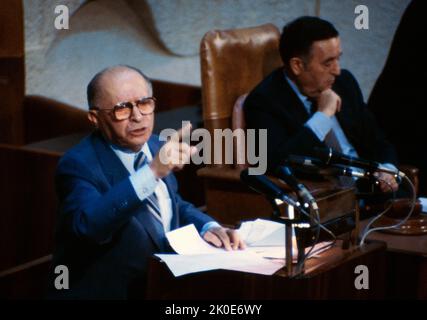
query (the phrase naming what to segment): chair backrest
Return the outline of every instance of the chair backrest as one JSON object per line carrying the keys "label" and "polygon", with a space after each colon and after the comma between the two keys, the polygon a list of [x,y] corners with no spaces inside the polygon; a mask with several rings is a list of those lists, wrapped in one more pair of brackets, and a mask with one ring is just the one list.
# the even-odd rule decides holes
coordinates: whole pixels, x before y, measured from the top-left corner
{"label": "chair backrest", "polygon": [[[244,106],[244,102],[248,94],[244,94],[239,97],[236,101],[233,107],[232,116],[231,127],[233,131],[242,129],[241,130],[246,131],[246,124],[243,106]],[[243,169],[247,168],[248,164],[245,151],[246,149],[244,144],[238,143],[234,140],[233,145],[234,159],[236,159],[235,164],[234,162],[235,167]]]}
{"label": "chair backrest", "polygon": [[238,97],[249,92],[264,78],[276,68],[282,65],[278,49],[280,34],[278,28],[271,24],[267,24],[255,27],[222,31],[216,30],[207,32],[202,40],[200,49],[201,67],[203,112],[204,125],[212,134],[214,129],[223,129],[232,127],[231,123],[233,107]]}

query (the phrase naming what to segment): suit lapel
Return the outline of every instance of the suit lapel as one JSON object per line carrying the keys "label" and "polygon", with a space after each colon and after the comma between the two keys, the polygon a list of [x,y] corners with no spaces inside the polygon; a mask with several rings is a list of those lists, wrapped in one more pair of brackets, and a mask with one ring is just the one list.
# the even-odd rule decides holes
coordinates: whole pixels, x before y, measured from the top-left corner
{"label": "suit lapel", "polygon": [[[96,153],[102,169],[112,187],[130,175],[126,168],[105,140],[100,133],[94,133],[93,144]],[[145,202],[142,202],[140,207],[136,211],[134,217],[147,232],[154,243],[160,251],[165,251],[165,239],[163,227],[161,224],[153,215],[149,210]],[[148,146],[151,146],[150,141]]]}
{"label": "suit lapel", "polygon": [[282,112],[291,114],[293,119],[298,125],[302,125],[309,119],[309,115],[306,110],[303,104],[297,95],[286,80],[283,69],[278,69],[273,76],[274,90],[274,95],[281,104],[280,107],[280,111]]}
{"label": "suit lapel", "polygon": [[129,173],[123,164],[114,152],[109,145],[101,135],[102,134],[98,133],[94,133],[93,145],[97,156],[102,169],[111,185],[115,185],[116,184],[124,179],[129,176]]}
{"label": "suit lapel", "polygon": [[166,242],[164,229],[160,221],[156,219],[152,213],[150,212],[146,206],[141,206],[138,210],[134,217],[147,232],[154,243],[162,253],[165,249],[165,242]]}

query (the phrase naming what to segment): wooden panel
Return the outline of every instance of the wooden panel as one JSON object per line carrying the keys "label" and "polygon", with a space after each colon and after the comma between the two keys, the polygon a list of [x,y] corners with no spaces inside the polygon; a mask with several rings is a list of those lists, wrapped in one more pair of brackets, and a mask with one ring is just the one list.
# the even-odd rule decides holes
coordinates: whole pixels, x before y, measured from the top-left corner
{"label": "wooden panel", "polygon": [[5,0],[0,2],[0,100],[0,143],[4,142],[8,143],[19,144],[23,143],[22,128],[22,111],[21,107],[24,94],[25,73],[24,64],[24,41],[23,12],[21,0]]}
{"label": "wooden panel", "polygon": [[152,80],[154,96],[157,98],[157,111],[159,112],[177,108],[177,107],[188,106],[201,105],[201,88],[198,86],[196,86],[181,84],[158,80]]}
{"label": "wooden panel", "polygon": [[0,271],[1,271],[51,253],[53,248],[54,227],[57,205],[54,187],[54,172],[60,155],[55,153],[25,150],[10,146],[0,145],[0,192],[1,196],[0,213],[0,251],[2,255],[0,262]]}
{"label": "wooden panel", "polygon": [[0,129],[0,143],[23,144],[22,100],[24,95],[24,65],[23,58],[0,58]]}
{"label": "wooden panel", "polygon": [[6,57],[23,57],[24,47],[24,25],[22,4],[21,0],[2,0],[0,3],[0,59]]}
{"label": "wooden panel", "polygon": [[[427,235],[404,235],[390,234],[382,232],[374,232],[368,236],[368,240],[383,241],[387,244],[387,265],[388,269],[387,276],[387,298],[412,299],[427,299]],[[363,231],[369,220],[367,220],[361,222],[361,229]]]}
{"label": "wooden panel", "polygon": [[87,111],[75,107],[55,100],[40,96],[26,96],[23,103],[23,113],[25,132],[25,143],[28,144],[34,142],[71,134],[91,131],[92,127],[87,118]]}
{"label": "wooden panel", "polygon": [[[307,274],[300,278],[289,278],[283,269],[271,276],[260,275],[229,271],[212,271],[193,274],[175,278],[165,264],[153,258],[150,264],[147,291],[148,299],[204,299],[257,299],[261,300],[270,299],[383,299],[385,294],[385,243],[377,242],[366,245],[362,248],[357,248],[350,250],[343,250],[339,242],[336,247],[321,254],[320,258],[312,259],[307,262]],[[357,265],[367,265],[369,272],[369,290],[359,290],[355,288],[354,283],[356,275],[354,271]]]}
{"label": "wooden panel", "polygon": [[0,272],[0,299],[41,299],[45,298],[47,285],[49,270],[51,263],[52,256],[48,255],[19,266]]}

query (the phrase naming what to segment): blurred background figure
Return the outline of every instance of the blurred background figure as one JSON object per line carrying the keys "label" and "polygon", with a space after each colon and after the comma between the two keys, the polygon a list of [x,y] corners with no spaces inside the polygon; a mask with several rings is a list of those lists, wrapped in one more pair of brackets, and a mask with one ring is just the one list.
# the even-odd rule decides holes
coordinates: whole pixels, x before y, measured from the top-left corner
{"label": "blurred background figure", "polygon": [[420,195],[427,193],[427,149],[424,144],[424,140],[427,136],[427,125],[423,113],[426,106],[425,93],[427,82],[427,70],[425,62],[425,51],[422,47],[424,41],[427,37],[427,21],[423,15],[427,9],[426,1],[414,0],[407,8],[396,31],[385,66],[375,85],[368,102],[368,106],[375,115],[380,126],[386,134],[389,141],[395,146],[400,162],[418,167],[420,183]]}

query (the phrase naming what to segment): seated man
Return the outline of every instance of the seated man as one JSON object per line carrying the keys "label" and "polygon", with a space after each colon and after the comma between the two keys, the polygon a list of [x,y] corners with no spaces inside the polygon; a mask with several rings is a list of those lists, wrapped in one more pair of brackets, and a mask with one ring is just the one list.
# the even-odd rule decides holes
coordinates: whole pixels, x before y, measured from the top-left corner
{"label": "seated man", "polygon": [[[148,259],[155,253],[170,250],[164,233],[190,223],[194,224],[204,239],[218,247],[222,246],[228,250],[242,248],[243,244],[235,230],[223,228],[210,217],[198,210],[191,204],[183,200],[177,192],[177,183],[171,171],[182,168],[196,149],[173,138],[162,146],[159,137],[153,135],[155,101],[149,79],[139,70],[125,66],[117,66],[103,70],[92,79],[88,86],[89,119],[96,130],[64,155],[58,165],[56,176],[57,189],[60,205],[59,220],[57,230],[57,246],[54,254],[53,269],[58,265],[65,265],[69,271],[69,289],[55,289],[53,271],[49,284],[49,298],[116,299],[132,298],[134,294],[143,295]],[[182,135],[182,128],[177,135]]]}
{"label": "seated man", "polygon": [[[374,118],[365,105],[358,83],[349,71],[340,69],[340,57],[342,53],[338,32],[331,23],[316,17],[301,17],[285,26],[280,38],[280,52],[284,66],[274,71],[258,85],[254,89],[248,96],[244,105],[247,127],[257,129],[266,128],[268,140],[267,153],[269,170],[282,163],[290,154],[313,156],[314,147],[331,147],[340,152],[353,156],[358,156],[393,166],[397,164],[397,158],[393,146],[387,142],[375,123]],[[384,181],[380,185],[381,191],[397,190],[398,186],[393,176],[385,173],[375,173]]]}

